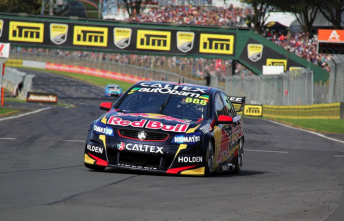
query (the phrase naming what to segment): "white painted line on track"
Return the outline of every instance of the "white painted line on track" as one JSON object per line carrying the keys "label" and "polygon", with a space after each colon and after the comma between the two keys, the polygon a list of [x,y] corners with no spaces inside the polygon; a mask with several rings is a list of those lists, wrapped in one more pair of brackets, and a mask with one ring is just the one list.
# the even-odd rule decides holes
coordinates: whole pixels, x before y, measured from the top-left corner
{"label": "white painted line on track", "polygon": [[0,140],[16,140],[16,138],[0,138]]}
{"label": "white painted line on track", "polygon": [[344,141],[343,141],[336,139],[328,137],[322,134],[316,132],[310,131],[303,129],[298,128],[287,125],[277,122],[269,120],[265,120],[282,126],[283,126],[294,129],[310,133],[326,139],[342,143],[344,143]]}
{"label": "white painted line on track", "polygon": [[0,121],[2,121],[12,119],[18,118],[29,115],[33,114],[46,110],[50,109],[53,107],[49,107],[40,109],[30,112],[25,113],[15,116],[7,117],[5,118],[1,118]]}
{"label": "white painted line on track", "polygon": [[63,140],[61,141],[68,142],[81,142],[85,143],[87,141],[79,140]]}
{"label": "white painted line on track", "polygon": [[333,155],[336,157],[343,157],[344,159],[344,155]]}
{"label": "white painted line on track", "polygon": [[244,149],[244,151],[260,152],[275,153],[279,153],[286,154],[289,152],[280,151],[276,151],[262,150],[258,150],[248,149]]}

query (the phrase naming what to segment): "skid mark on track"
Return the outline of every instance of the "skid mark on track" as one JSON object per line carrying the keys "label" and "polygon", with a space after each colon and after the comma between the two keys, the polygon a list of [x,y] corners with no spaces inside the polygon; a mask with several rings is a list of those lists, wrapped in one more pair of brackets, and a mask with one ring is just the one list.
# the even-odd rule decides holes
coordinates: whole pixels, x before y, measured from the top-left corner
{"label": "skid mark on track", "polygon": [[0,140],[16,140],[16,138],[0,138]]}
{"label": "skid mark on track", "polygon": [[336,157],[340,157],[344,158],[344,155],[333,155]]}
{"label": "skid mark on track", "polygon": [[32,172],[43,171],[56,170],[69,168],[78,167],[85,166],[83,165],[74,165],[72,166],[59,167],[53,168],[49,168],[39,169],[23,170],[10,171],[6,172],[0,172],[0,174],[18,173],[23,172]]}
{"label": "skid mark on track", "polygon": [[310,131],[303,129],[298,128],[287,125],[277,122],[269,120],[265,120],[267,121],[286,127],[302,131],[310,133],[326,139],[342,143],[344,144],[344,141],[339,140],[332,138],[326,136],[322,134],[316,132]]}
{"label": "skid mark on track", "polygon": [[273,153],[279,153],[286,154],[289,152],[280,151],[276,151],[262,150],[258,150],[248,149],[244,149],[244,151],[260,152]]}
{"label": "skid mark on track", "polygon": [[68,200],[70,200],[83,194],[86,193],[92,192],[98,190],[104,189],[111,186],[118,184],[133,178],[137,177],[139,175],[133,175],[135,176],[131,176],[120,180],[103,186],[90,191],[83,192],[78,194],[75,194],[61,200],[56,201],[51,203],[45,204],[48,205],[52,205],[64,202]]}

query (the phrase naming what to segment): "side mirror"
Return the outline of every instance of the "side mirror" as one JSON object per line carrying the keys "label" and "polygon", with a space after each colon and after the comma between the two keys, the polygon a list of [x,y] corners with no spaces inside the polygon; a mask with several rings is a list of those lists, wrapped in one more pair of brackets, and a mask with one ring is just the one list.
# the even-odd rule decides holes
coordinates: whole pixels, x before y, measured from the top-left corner
{"label": "side mirror", "polygon": [[219,115],[218,120],[218,124],[233,124],[233,118],[229,116],[223,115]]}
{"label": "side mirror", "polygon": [[100,109],[102,110],[109,111],[112,107],[112,103],[110,102],[104,102],[100,104]]}

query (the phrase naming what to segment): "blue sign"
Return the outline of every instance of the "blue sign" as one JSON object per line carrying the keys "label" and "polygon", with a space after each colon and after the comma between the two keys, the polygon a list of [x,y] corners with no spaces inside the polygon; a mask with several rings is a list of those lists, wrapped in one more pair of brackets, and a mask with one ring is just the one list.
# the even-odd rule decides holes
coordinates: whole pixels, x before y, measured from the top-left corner
{"label": "blue sign", "polygon": [[179,135],[177,135],[173,138],[172,143],[181,144],[195,144],[199,142],[200,142],[201,133],[200,132],[196,132],[194,133]]}

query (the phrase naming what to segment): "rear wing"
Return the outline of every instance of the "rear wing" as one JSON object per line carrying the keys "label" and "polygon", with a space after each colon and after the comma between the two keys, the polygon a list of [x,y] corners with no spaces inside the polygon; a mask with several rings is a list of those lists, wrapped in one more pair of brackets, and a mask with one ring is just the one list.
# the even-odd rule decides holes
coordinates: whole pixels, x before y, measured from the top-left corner
{"label": "rear wing", "polygon": [[244,110],[245,102],[245,95],[244,97],[228,96],[228,97],[230,101],[233,105],[236,111],[239,112],[243,111]]}

